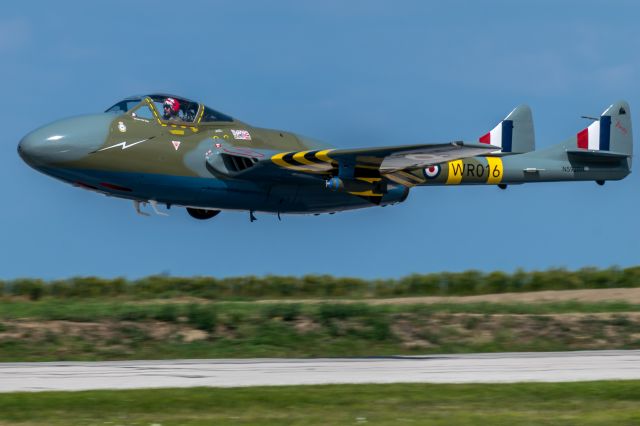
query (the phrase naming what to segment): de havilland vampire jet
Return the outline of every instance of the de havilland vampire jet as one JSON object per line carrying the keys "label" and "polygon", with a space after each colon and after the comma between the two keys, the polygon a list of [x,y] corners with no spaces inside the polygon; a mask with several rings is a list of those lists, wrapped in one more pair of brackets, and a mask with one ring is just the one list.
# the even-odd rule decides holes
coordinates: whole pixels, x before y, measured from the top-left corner
{"label": "de havilland vampire jet", "polygon": [[564,142],[539,151],[534,150],[534,133],[531,112],[527,106],[519,106],[494,128],[475,142],[456,141],[444,143],[362,148],[336,149],[288,131],[257,128],[191,100],[167,94],[152,94],[124,99],[102,113],[58,120],[28,134],[19,142],[18,153],[29,165],[41,172],[76,186],[112,196],[132,200],[139,214],[141,204],[149,203],[159,215],[158,205],[183,206],[195,219],[209,219],[223,210],[245,210],[254,221],[254,212],[317,214],[398,203],[406,199],[411,188],[416,186],[486,184],[505,188],[509,185],[533,182],[592,181],[602,184],[608,180],[619,180],[631,173],[632,133],[629,105],[621,101],[610,106],[586,128]]}

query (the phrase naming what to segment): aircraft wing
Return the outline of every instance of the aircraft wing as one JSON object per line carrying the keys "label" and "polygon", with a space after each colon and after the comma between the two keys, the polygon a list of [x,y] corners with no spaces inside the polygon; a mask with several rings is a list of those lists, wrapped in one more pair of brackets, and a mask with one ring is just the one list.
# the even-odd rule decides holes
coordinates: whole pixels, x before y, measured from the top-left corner
{"label": "aircraft wing", "polygon": [[335,158],[339,162],[344,161],[349,162],[355,160],[356,166],[365,167],[365,166],[378,168],[381,174],[404,170],[420,168],[449,161],[491,153],[496,148],[487,144],[475,143],[467,143],[460,141],[441,144],[434,144],[412,145],[366,149],[358,149],[336,150],[330,153],[331,158]]}
{"label": "aircraft wing", "polygon": [[349,149],[334,149],[282,152],[256,162],[250,167],[232,174],[232,178],[266,182],[271,181],[289,182],[296,181],[324,180],[328,188],[332,188],[331,180],[338,185],[345,185],[344,191],[356,195],[365,195],[371,199],[379,201],[384,192],[384,182],[389,181],[408,187],[412,187],[425,181],[415,175],[407,172],[416,169],[449,161],[488,154],[497,151],[499,147],[482,143],[473,143],[457,141],[449,143],[408,145],[399,146]]}
{"label": "aircraft wing", "polygon": [[376,172],[379,176],[405,170],[410,170],[459,159],[487,154],[496,150],[495,146],[486,144],[457,141],[448,143],[410,145],[386,147],[346,149],[331,149],[315,151],[283,152],[272,156],[271,161],[280,167],[299,172],[331,174],[336,175],[353,175],[349,170],[364,169]]}

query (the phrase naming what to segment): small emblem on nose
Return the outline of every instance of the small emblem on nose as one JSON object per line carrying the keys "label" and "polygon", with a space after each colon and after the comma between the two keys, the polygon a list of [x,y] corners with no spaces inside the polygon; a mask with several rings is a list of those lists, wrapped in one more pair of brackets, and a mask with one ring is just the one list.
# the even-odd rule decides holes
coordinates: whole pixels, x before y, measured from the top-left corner
{"label": "small emblem on nose", "polygon": [[119,122],[118,123],[118,127],[119,131],[125,133],[127,129],[125,124],[121,121]]}

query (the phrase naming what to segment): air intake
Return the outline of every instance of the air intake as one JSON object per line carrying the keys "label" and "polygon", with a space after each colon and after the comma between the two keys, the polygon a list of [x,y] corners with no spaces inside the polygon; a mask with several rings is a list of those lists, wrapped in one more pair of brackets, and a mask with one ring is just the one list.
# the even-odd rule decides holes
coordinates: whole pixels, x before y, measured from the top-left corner
{"label": "air intake", "polygon": [[226,154],[221,154],[224,164],[228,171],[233,172],[240,172],[252,167],[259,161],[257,158],[241,156]]}

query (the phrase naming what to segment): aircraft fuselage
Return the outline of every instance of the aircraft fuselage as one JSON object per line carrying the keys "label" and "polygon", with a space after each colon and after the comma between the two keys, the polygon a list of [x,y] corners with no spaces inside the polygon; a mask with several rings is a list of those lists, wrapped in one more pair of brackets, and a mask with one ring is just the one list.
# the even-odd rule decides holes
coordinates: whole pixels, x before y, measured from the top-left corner
{"label": "aircraft fuselage", "polygon": [[27,134],[20,142],[18,150],[22,158],[35,169],[76,186],[136,202],[182,206],[200,211],[194,217],[207,216],[206,211],[234,210],[262,211],[276,213],[322,213],[393,204],[404,201],[413,186],[495,184],[503,188],[508,185],[536,182],[589,180],[599,182],[622,179],[630,173],[632,148],[631,125],[627,104],[621,101],[607,109],[600,119],[572,139],[541,151],[533,150],[533,130],[530,110],[525,106],[518,107],[478,143],[457,142],[438,144],[339,150],[287,131],[257,128],[217,112],[201,104],[179,98],[180,112],[173,118],[161,115],[159,104],[171,95],[151,95],[125,99],[104,113],[77,117],[57,121]]}

